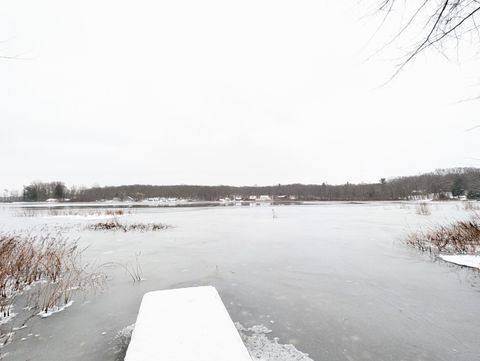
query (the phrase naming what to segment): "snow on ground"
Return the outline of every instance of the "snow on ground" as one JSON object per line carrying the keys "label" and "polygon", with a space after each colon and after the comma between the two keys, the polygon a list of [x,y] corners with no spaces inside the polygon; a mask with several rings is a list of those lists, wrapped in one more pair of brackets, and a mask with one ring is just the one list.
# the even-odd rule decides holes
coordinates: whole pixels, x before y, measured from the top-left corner
{"label": "snow on ground", "polygon": [[439,257],[445,261],[448,262],[463,266],[480,269],[480,255],[440,255]]}
{"label": "snow on ground", "polygon": [[241,337],[251,356],[253,361],[313,361],[307,354],[300,351],[290,344],[281,344],[277,338],[270,339],[265,335],[273,331],[262,325],[258,325],[248,328],[246,328],[237,322],[235,325],[240,333]]}

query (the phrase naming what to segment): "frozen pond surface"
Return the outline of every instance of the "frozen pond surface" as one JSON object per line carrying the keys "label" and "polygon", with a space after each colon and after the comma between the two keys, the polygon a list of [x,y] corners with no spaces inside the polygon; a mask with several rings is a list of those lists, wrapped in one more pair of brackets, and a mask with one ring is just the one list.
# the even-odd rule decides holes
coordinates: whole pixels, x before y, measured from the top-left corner
{"label": "frozen pond surface", "polygon": [[[395,203],[344,204],[338,203],[274,207],[277,218],[272,218],[272,207],[137,208],[121,217],[124,222],[158,222],[170,224],[173,228],[156,232],[128,232],[86,231],[84,225],[95,221],[94,217],[57,217],[44,212],[37,216],[21,216],[18,207],[0,206],[0,229],[6,230],[64,226],[72,226],[68,232],[72,239],[80,236],[80,244],[87,247],[83,260],[99,264],[119,262],[135,265],[137,256],[145,281],[134,284],[124,270],[107,268],[111,278],[106,289],[94,295],[76,298],[72,306],[45,319],[35,318],[29,321],[27,328],[16,331],[12,343],[1,349],[3,360],[82,360],[120,360],[144,293],[153,290],[210,284],[217,288],[233,320],[237,323],[247,347],[258,356],[257,360],[372,360],[397,361],[404,360],[467,361],[478,360],[480,353],[480,285],[474,271],[440,261],[436,262],[401,243],[401,239],[410,231],[470,216],[458,203],[432,203],[430,216],[417,215],[414,206]],[[13,327],[22,319],[19,315],[7,325]]]}

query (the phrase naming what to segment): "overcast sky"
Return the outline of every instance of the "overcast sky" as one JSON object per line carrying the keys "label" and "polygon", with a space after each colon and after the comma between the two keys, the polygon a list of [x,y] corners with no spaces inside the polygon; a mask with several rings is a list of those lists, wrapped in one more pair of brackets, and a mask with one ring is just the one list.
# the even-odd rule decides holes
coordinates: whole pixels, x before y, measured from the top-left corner
{"label": "overcast sky", "polygon": [[355,1],[209,0],[143,1],[37,1],[5,0],[0,2],[0,55],[21,57],[16,60],[0,60],[0,188],[18,188],[34,180],[62,180],[71,185],[112,185],[136,183],[161,184],[207,184],[258,185],[299,182],[306,183],[376,182],[380,177],[415,174],[442,167],[479,166],[480,151],[478,145],[480,130],[465,131],[480,124],[480,102],[457,102],[480,93],[477,58],[466,54],[460,63],[432,52],[420,57],[391,83],[379,88],[393,73],[395,62],[387,50],[370,60],[365,60],[387,40],[381,36],[369,42],[378,21],[374,18],[362,19],[367,10]]}

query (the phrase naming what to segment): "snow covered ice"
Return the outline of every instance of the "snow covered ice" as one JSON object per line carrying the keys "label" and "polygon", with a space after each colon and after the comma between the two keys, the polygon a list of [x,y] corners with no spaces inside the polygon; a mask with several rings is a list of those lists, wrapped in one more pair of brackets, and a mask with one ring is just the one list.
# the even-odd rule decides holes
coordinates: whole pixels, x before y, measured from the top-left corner
{"label": "snow covered ice", "polygon": [[480,255],[440,255],[439,257],[445,261],[459,265],[473,268],[477,268],[480,269]]}

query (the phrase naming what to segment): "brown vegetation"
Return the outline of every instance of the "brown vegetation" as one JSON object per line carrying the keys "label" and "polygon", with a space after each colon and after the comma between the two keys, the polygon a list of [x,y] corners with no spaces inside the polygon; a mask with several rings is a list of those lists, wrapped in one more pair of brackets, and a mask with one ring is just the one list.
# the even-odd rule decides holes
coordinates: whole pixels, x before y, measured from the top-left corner
{"label": "brown vegetation", "polygon": [[480,205],[476,202],[470,201],[466,201],[462,204],[464,204],[464,209],[468,211],[476,211],[480,210]]}
{"label": "brown vegetation", "polygon": [[170,228],[170,226],[164,224],[158,223],[136,223],[122,224],[116,219],[113,220],[111,220],[104,222],[100,222],[89,225],[87,228],[91,230],[116,231],[121,231],[125,232],[132,231],[139,231],[143,232],[152,231],[158,231]]}
{"label": "brown vegetation", "polygon": [[[71,209],[67,210],[63,209],[48,209],[48,215],[53,216],[111,216],[120,216],[126,214],[126,212],[122,209],[105,209],[107,210],[101,209],[75,210]],[[128,213],[129,214],[132,212],[130,211]]]}
{"label": "brown vegetation", "polygon": [[94,216],[121,216],[127,214],[132,214],[132,210],[127,211],[122,209],[73,209],[51,208],[47,209],[47,210],[39,208],[38,209],[32,208],[25,208],[15,214],[18,217],[25,217],[48,216],[79,216],[83,217]]}
{"label": "brown vegetation", "polygon": [[413,233],[407,237],[406,242],[409,245],[417,248],[425,252],[436,253],[440,252],[469,254],[473,254],[480,251],[480,220],[478,217],[469,221],[459,221],[446,226],[440,226],[430,231]]}
{"label": "brown vegetation", "polygon": [[95,288],[103,285],[105,277],[98,273],[88,272],[81,262],[81,251],[75,242],[71,242],[59,235],[36,236],[13,234],[0,234],[0,320],[10,316],[11,308],[16,297],[23,291],[29,290],[27,297],[28,308],[35,314],[42,312],[48,312],[56,307],[61,307],[69,303],[74,290],[79,289]]}
{"label": "brown vegetation", "polygon": [[424,202],[420,203],[416,206],[416,213],[420,215],[430,215],[431,213],[430,209],[428,204]]}

